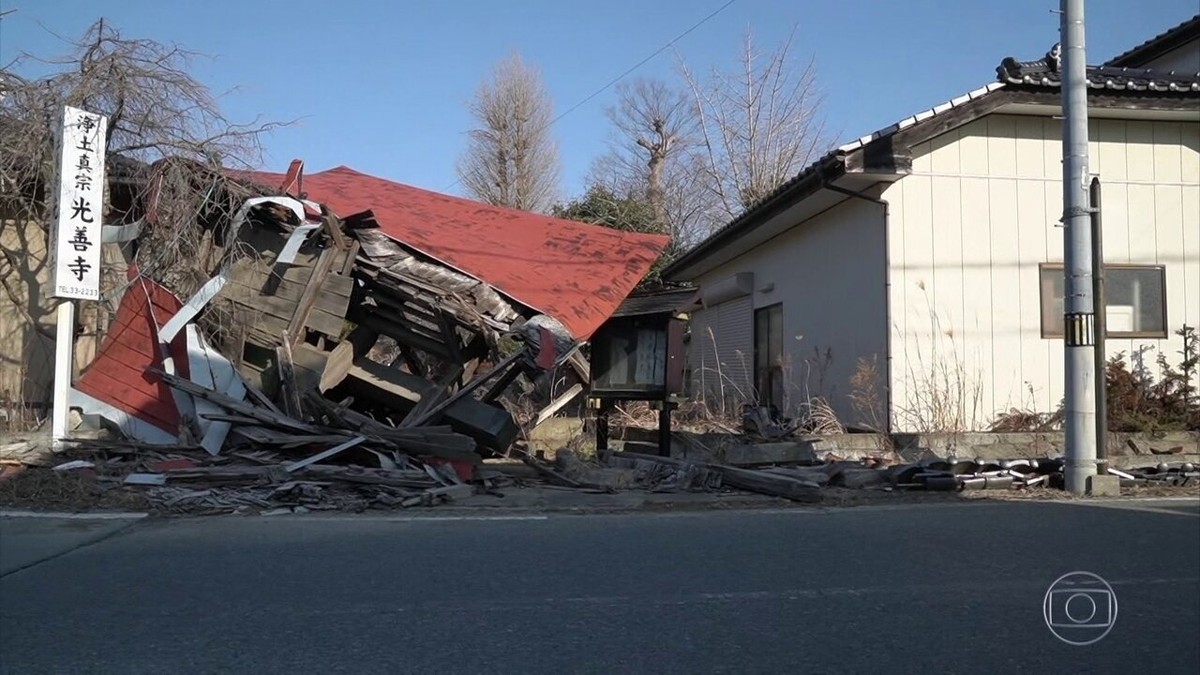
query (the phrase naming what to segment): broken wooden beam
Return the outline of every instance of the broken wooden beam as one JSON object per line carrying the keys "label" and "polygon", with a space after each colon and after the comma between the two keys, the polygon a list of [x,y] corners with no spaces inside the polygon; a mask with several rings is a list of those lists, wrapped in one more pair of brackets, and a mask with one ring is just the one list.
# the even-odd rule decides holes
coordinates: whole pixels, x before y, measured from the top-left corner
{"label": "broken wooden beam", "polygon": [[535,428],[539,426],[555,414],[563,407],[583,392],[584,388],[582,384],[577,383],[540,411],[536,418],[532,423],[531,428]]}
{"label": "broken wooden beam", "polygon": [[276,349],[277,361],[277,371],[279,382],[279,395],[282,408],[285,414],[296,419],[303,419],[303,412],[301,402],[301,396],[298,388],[293,359],[291,340],[287,332],[282,332],[279,344]]}
{"label": "broken wooden beam", "polygon": [[694,465],[720,473],[724,484],[747,491],[785,498],[794,501],[811,503],[821,501],[820,487],[813,482],[779,474],[739,468],[721,464],[693,462],[672,458],[632,452],[614,452],[613,457],[634,460],[651,461],[678,468]]}
{"label": "broken wooden beam", "polygon": [[321,377],[318,390],[325,392],[341,383],[357,360],[365,357],[378,340],[378,333],[367,326],[356,326],[328,355]]}
{"label": "broken wooden beam", "polygon": [[347,450],[363,442],[366,438],[360,435],[338,445],[299,461],[289,464],[285,468],[289,473],[293,473],[311,464],[327,459]]}

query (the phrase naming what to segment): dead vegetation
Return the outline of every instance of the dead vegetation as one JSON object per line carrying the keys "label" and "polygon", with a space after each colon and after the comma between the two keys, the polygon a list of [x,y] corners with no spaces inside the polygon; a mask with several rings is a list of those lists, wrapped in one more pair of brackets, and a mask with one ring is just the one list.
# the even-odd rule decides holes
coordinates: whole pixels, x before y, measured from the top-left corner
{"label": "dead vegetation", "polygon": [[979,360],[966,353],[958,338],[955,326],[946,326],[938,312],[936,312],[923,281],[917,284],[924,294],[928,319],[928,340],[922,340],[918,331],[909,334],[910,339],[903,340],[906,370],[903,374],[904,400],[895,402],[897,427],[919,433],[961,433],[979,428],[981,423],[983,395],[982,377],[976,365]]}
{"label": "dead vegetation", "polygon": [[[1172,365],[1166,355],[1160,352],[1155,359],[1157,374],[1145,365],[1148,348],[1144,348],[1130,360],[1124,352],[1112,356],[1105,364],[1106,392],[1106,408],[1109,432],[1149,433],[1179,431],[1200,431],[1200,397],[1197,377],[1200,372],[1200,349],[1195,328],[1184,324],[1175,334],[1182,339],[1178,365]],[[997,416],[988,429],[994,432],[1042,432],[1060,429],[1065,415],[1062,403],[1054,412],[1038,412],[1032,406],[1013,408]]]}
{"label": "dead vegetation", "polygon": [[[4,280],[0,308],[6,328],[15,331],[4,339],[24,344],[37,364],[50,359],[38,342],[51,343],[55,302],[44,292],[49,284],[48,228],[56,211],[52,186],[56,169],[55,136],[64,105],[80,107],[108,117],[106,224],[127,226],[124,246],[106,251],[101,286],[102,302],[84,304],[80,311],[80,354],[93,354],[107,334],[123,293],[139,275],[153,277],[184,298],[246,251],[228,245],[233,212],[250,193],[227,179],[226,171],[258,163],[262,135],[280,125],[273,123],[236,124],[223,114],[213,93],[187,71],[196,55],[178,46],[125,36],[101,19],[70,44],[65,55],[53,57],[22,54],[0,70],[0,240],[19,243],[19,251],[41,252],[35,267],[13,258],[13,250],[4,249]],[[47,372],[5,373],[11,389],[2,393],[6,407],[43,407],[48,404]],[[205,317],[210,334],[217,333],[224,322],[217,311]],[[31,78],[21,74],[31,71],[45,74]]]}

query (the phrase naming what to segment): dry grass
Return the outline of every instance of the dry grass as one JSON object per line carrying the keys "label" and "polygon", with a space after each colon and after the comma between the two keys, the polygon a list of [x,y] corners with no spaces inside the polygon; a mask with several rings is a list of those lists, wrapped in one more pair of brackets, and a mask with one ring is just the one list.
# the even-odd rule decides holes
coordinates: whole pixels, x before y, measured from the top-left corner
{"label": "dry grass", "polygon": [[73,512],[104,510],[144,511],[152,508],[143,489],[102,482],[92,472],[78,470],[59,473],[48,467],[32,467],[24,466],[0,479],[0,507],[11,508]]}
{"label": "dry grass", "polygon": [[[763,395],[754,384],[753,369],[744,353],[737,351],[738,364],[703,363],[696,372],[699,376],[698,389],[693,399],[681,407],[674,417],[682,424],[697,430],[739,433],[743,429],[742,406],[763,406]],[[845,433],[845,426],[825,394],[826,377],[834,357],[831,349],[821,350],[814,347],[812,356],[801,360],[802,376],[796,376],[796,368],[789,354],[783,354],[779,365],[782,377],[781,387],[780,416],[798,420],[799,428],[807,433],[821,435]],[[714,355],[721,353],[713,332],[710,327],[706,332]],[[701,357],[709,356],[706,349]]]}
{"label": "dry grass", "polygon": [[968,365],[954,327],[945,325],[933,306],[923,282],[918,282],[918,287],[924,292],[929,323],[929,338],[927,344],[914,334],[912,340],[902,340],[907,370],[904,374],[905,401],[896,403],[897,425],[904,430],[922,433],[960,433],[980,428],[983,396],[982,374]]}

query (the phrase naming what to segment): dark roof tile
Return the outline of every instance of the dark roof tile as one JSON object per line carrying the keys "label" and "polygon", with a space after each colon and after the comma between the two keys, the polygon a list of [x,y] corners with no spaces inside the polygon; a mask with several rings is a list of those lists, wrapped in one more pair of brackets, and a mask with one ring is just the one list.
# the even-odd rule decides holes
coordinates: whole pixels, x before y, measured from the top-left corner
{"label": "dark roof tile", "polygon": [[[1089,88],[1122,91],[1147,91],[1169,93],[1200,92],[1200,73],[1187,73],[1106,66],[1089,66],[1086,70]],[[1008,84],[1058,88],[1061,84],[1059,45],[1055,46],[1040,60],[1021,62],[1012,57],[1005,58],[997,69],[998,81]]]}

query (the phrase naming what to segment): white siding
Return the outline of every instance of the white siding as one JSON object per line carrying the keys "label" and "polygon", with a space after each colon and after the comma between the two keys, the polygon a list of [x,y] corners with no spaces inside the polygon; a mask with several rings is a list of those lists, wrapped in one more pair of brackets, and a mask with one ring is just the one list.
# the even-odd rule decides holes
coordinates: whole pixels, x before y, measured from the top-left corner
{"label": "white siding", "polygon": [[[982,429],[1000,412],[1015,407],[1046,411],[1056,409],[1062,397],[1062,340],[1041,338],[1038,263],[1062,262],[1061,195],[1061,121],[1047,117],[992,115],[950,132],[915,149],[913,174],[890,186],[883,195],[891,204],[890,259],[894,413],[900,430],[914,430],[940,422]],[[1200,324],[1200,124],[1092,119],[1090,169],[1103,180],[1105,255],[1108,262],[1165,265],[1169,332]],[[1160,350],[1176,361],[1182,342],[1172,334],[1167,340],[1110,340],[1111,353],[1149,347],[1150,363]]]}
{"label": "white siding", "polygon": [[[848,396],[859,358],[876,359],[879,375],[886,378],[886,248],[881,205],[852,198],[804,222],[696,280],[702,287],[741,272],[753,272],[755,292],[749,299],[755,309],[781,303],[783,331],[785,414],[796,414],[810,397],[825,396],[844,422],[869,424],[871,420],[859,419]],[[693,321],[692,344],[713,322],[708,312],[698,312]],[[734,325],[714,328],[718,344],[733,332]],[[752,373],[753,343],[746,360]],[[882,393],[886,382],[880,381],[877,386]],[[698,364],[691,364],[694,373]]]}

